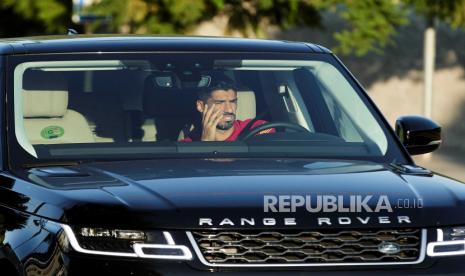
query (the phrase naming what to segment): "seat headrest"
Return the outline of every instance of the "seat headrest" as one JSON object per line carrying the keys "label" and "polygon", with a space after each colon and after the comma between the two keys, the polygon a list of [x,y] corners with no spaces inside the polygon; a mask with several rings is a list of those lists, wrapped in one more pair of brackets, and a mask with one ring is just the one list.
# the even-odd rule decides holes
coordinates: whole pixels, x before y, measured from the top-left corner
{"label": "seat headrest", "polygon": [[61,117],[65,115],[67,110],[68,104],[68,91],[60,90],[49,91],[47,90],[23,90],[23,117]]}
{"label": "seat headrest", "polygon": [[236,115],[237,119],[242,120],[244,120],[257,117],[256,116],[256,100],[255,95],[253,91],[238,91],[237,94],[238,103],[237,108]]}

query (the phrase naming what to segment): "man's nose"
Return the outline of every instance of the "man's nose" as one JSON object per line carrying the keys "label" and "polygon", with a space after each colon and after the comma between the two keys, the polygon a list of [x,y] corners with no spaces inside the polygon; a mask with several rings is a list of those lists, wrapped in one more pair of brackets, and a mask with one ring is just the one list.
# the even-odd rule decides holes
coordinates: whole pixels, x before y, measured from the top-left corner
{"label": "man's nose", "polygon": [[232,113],[234,110],[233,111],[233,107],[232,103],[226,102],[224,106],[224,112]]}

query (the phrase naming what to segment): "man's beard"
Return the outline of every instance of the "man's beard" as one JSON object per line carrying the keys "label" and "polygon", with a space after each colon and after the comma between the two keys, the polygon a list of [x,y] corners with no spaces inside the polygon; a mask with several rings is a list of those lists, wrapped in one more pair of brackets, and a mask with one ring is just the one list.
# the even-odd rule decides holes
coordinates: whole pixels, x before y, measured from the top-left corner
{"label": "man's beard", "polygon": [[216,127],[218,129],[224,131],[231,129],[233,126],[235,119],[236,118],[234,113],[224,113],[225,116],[228,115],[232,116],[232,120],[221,123],[218,123]]}

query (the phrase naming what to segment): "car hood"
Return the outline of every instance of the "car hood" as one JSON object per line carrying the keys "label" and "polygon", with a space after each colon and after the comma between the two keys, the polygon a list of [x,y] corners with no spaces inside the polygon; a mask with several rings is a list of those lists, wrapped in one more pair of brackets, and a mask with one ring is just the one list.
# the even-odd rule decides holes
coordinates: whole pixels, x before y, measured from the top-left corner
{"label": "car hood", "polygon": [[[465,223],[465,184],[422,170],[405,170],[400,167],[362,161],[295,159],[188,159],[178,160],[169,159],[94,163],[71,166],[38,168],[14,172],[15,178],[4,201],[10,203],[15,208],[54,220],[75,225],[183,229],[206,228],[253,228],[262,227],[290,228],[347,227],[351,228],[378,227],[422,227]],[[293,200],[298,206],[292,211]]]}

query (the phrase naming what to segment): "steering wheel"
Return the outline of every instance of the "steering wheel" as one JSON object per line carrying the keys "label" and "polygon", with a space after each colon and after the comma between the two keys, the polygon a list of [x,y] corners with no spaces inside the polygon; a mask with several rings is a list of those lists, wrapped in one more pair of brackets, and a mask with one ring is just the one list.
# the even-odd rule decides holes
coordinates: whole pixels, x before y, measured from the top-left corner
{"label": "steering wheel", "polygon": [[269,122],[260,125],[251,129],[246,130],[247,134],[241,140],[245,141],[256,135],[258,133],[264,130],[272,128],[280,127],[288,129],[292,129],[297,131],[300,132],[308,132],[310,131],[300,125],[294,123],[286,122]]}

